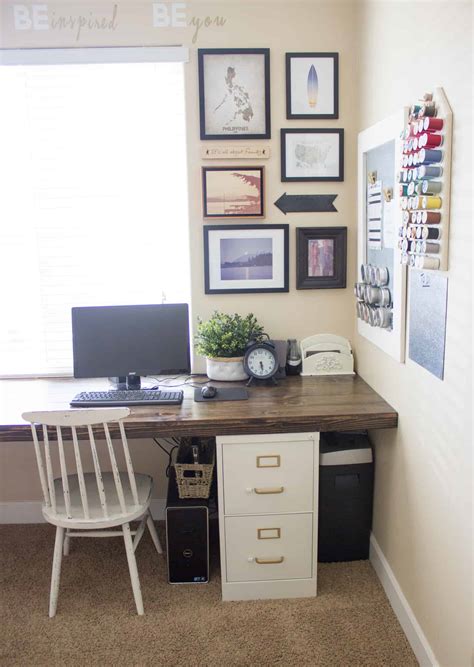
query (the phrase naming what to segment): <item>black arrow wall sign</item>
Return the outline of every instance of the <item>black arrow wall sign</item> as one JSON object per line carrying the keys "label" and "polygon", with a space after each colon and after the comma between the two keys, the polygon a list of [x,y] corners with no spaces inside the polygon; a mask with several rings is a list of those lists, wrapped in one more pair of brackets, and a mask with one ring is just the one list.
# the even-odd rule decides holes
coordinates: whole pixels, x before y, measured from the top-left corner
{"label": "black arrow wall sign", "polygon": [[285,215],[289,212],[338,212],[333,203],[337,195],[287,195],[285,192],[278,200],[274,202],[274,205],[278,207]]}

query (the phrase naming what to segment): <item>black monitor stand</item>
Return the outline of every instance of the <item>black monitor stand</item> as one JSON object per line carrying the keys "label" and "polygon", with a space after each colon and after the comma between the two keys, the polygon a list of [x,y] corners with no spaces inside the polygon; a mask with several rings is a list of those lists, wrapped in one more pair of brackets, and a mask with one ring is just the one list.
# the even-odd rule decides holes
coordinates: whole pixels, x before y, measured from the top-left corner
{"label": "black monitor stand", "polygon": [[123,376],[109,377],[109,381],[114,385],[114,389],[121,390],[139,390],[141,387],[141,379],[139,375],[128,374],[130,375]]}

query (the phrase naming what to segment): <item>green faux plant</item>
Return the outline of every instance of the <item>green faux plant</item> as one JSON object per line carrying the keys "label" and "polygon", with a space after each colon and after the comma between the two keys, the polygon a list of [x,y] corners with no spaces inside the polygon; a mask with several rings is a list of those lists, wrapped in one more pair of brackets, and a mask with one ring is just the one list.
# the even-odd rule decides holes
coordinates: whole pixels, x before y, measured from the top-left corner
{"label": "green faux plant", "polygon": [[258,322],[255,316],[251,313],[244,317],[238,314],[231,315],[215,311],[210,319],[204,322],[198,316],[198,325],[195,343],[197,352],[207,358],[228,357],[239,357],[243,356],[247,343],[251,340],[261,341],[264,337],[264,329]]}

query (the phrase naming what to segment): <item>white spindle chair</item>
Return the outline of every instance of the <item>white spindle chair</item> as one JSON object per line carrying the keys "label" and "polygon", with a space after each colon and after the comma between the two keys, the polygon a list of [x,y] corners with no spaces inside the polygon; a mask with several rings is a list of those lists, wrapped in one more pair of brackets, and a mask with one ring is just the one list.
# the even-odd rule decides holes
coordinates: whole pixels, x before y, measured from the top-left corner
{"label": "white spindle chair", "polygon": [[[156,549],[161,554],[162,550],[150,510],[153,481],[149,475],[134,473],[123,422],[130,413],[128,408],[113,407],[59,411],[27,412],[21,416],[30,423],[44,500],[43,515],[48,522],[56,526],[49,609],[49,616],[53,617],[56,613],[61,569],[62,555],[68,555],[70,539],[74,537],[104,537],[123,536],[137,613],[142,616],[144,610],[135,556],[135,551],[147,525]],[[119,472],[114,446],[109,427],[113,421],[118,425],[127,472]],[[111,472],[102,472],[96,445],[100,424],[102,426],[110,461]],[[60,477],[54,478],[54,458],[47,426],[56,428]],[[83,457],[88,446],[92,457],[94,473],[84,472]],[[67,449],[74,457],[76,472],[69,474],[67,468]],[[88,439],[79,438],[77,428],[87,427]],[[141,520],[137,530],[131,531],[130,521]],[[38,430],[42,431],[42,448]],[[118,526],[120,530],[106,530]],[[72,439],[67,441],[68,431]]]}

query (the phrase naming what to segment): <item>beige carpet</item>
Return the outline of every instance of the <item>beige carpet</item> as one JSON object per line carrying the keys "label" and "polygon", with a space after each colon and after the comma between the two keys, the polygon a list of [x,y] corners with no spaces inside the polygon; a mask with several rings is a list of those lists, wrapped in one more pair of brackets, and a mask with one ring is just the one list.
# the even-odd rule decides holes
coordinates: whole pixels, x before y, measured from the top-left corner
{"label": "beige carpet", "polygon": [[222,603],[217,558],[213,562],[211,584],[172,586],[167,585],[165,563],[154,550],[147,534],[136,551],[145,607],[145,616],[139,618],[135,613],[124,548],[120,538],[72,540],[70,557],[64,559],[57,616],[51,620],[47,616],[54,529],[47,525],[15,526],[0,527],[2,590],[2,608],[0,666],[81,665],[174,666],[178,667],[307,665],[331,667],[380,666],[407,667],[418,664],[369,563],[321,564],[319,568],[319,596],[311,599]]}

